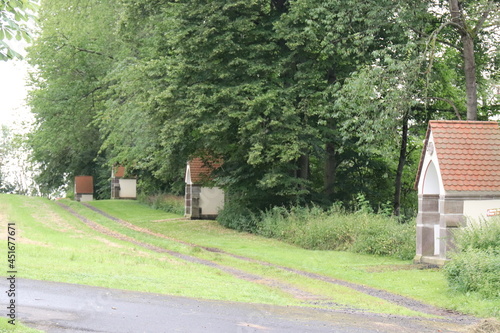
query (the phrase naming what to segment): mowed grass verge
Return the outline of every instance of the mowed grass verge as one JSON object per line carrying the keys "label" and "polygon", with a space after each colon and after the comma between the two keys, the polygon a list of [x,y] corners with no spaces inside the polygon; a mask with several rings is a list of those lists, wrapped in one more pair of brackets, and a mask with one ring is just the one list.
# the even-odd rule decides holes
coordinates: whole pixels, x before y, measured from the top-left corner
{"label": "mowed grass verge", "polygon": [[[219,248],[228,252],[289,267],[316,273],[389,291],[440,307],[482,317],[500,317],[500,299],[484,299],[475,293],[466,295],[452,291],[448,287],[442,269],[421,269],[410,262],[392,258],[335,251],[319,251],[307,250],[275,240],[235,231],[221,227],[216,221],[193,220],[193,221],[174,220],[158,222],[137,215],[136,211],[143,210],[146,215],[147,208],[135,202],[107,201],[94,201],[92,205],[114,216],[159,233],[202,246]],[[371,308],[375,301],[352,295],[352,297],[338,296],[347,304],[357,303],[359,307]],[[230,260],[218,254],[205,253],[216,260]],[[331,285],[318,287],[328,293],[332,293]],[[307,284],[303,278],[299,278],[301,285]],[[289,281],[298,280],[290,274]]]}
{"label": "mowed grass verge", "polygon": [[[128,242],[117,240],[94,231],[54,202],[47,199],[9,195],[0,195],[0,215],[2,239],[6,240],[7,222],[15,222],[16,232],[17,277],[24,278],[82,284],[105,287],[199,298],[284,305],[289,304],[298,305],[297,301],[288,295],[276,289],[242,280],[216,269],[178,259],[167,254],[154,252]],[[6,259],[6,245],[0,254]]]}
{"label": "mowed grass verge", "polygon": [[[18,244],[17,248],[19,277],[99,286],[218,300],[226,300],[277,305],[305,305],[303,300],[297,299],[275,287],[271,287],[238,279],[217,269],[187,262],[165,254],[159,254],[133,244],[106,236],[95,231],[54,202],[44,199],[5,195],[0,195],[0,204],[2,223],[2,234],[6,235],[6,222],[16,222]],[[385,312],[416,315],[416,313],[344,287],[326,286],[320,282],[301,279],[293,274],[240,261],[174,242],[138,233],[123,227],[78,203],[65,200],[63,202],[85,217],[109,228],[138,240],[181,253],[208,259],[220,264],[228,265],[260,275],[277,279],[311,292],[325,291],[324,296],[335,299],[335,303],[344,306],[355,306],[374,311],[381,309]],[[124,201],[105,201],[93,203],[99,206],[104,204],[112,215],[120,215],[115,209],[125,214],[122,218],[135,223],[145,222],[163,224],[167,222],[151,222],[178,217],[174,215],[151,209],[136,202]],[[241,239],[233,238],[236,243],[245,243],[249,235],[241,234]]]}
{"label": "mowed grass verge", "polygon": [[[356,308],[376,312],[418,316],[422,314],[349,288],[302,277],[286,271],[234,258],[221,253],[216,253],[204,250],[198,247],[185,245],[175,241],[171,241],[135,231],[120,225],[92,211],[80,204],[73,202],[65,202],[80,214],[85,214],[102,225],[140,241],[199,258],[207,260],[265,278],[285,283],[299,289],[318,296],[320,301],[300,301],[301,306],[317,306],[329,308]],[[106,212],[113,216],[118,216],[122,219],[139,226],[143,220],[157,225],[180,220],[157,219],[161,215],[156,215],[148,208],[136,202],[118,201],[95,201],[90,204],[100,209],[105,207]],[[238,244],[245,243],[250,238],[255,237],[263,242],[268,239],[241,233],[235,233],[242,238],[237,237],[232,240]],[[195,230],[193,236],[198,236],[203,231]],[[166,232],[159,232],[168,237],[173,236]],[[161,210],[155,213],[162,214]],[[227,230],[221,227],[221,231]],[[277,251],[283,250],[277,247]],[[200,241],[196,244],[201,245]],[[189,228],[189,224],[185,226]]]}
{"label": "mowed grass verge", "polygon": [[[15,221],[18,232],[18,269],[21,277],[93,285],[107,287],[211,299],[283,305],[304,305],[304,303],[277,289],[239,279],[217,269],[191,263],[103,235],[91,229],[55,203],[45,199],[0,195],[0,217],[2,221],[2,235],[6,234],[7,221]],[[92,205],[126,221],[162,234],[202,246],[216,247],[228,252],[388,290],[433,304],[483,316],[492,316],[484,308],[498,309],[498,303],[486,304],[480,300],[467,299],[448,293],[442,273],[436,270],[415,270],[410,262],[388,258],[331,251],[316,251],[306,250],[274,240],[222,228],[216,221],[188,221],[176,220],[179,216],[152,209],[133,201],[94,201]],[[342,306],[366,309],[371,311],[415,316],[414,312],[374,297],[368,296],[344,287],[339,287],[305,278],[273,268],[245,262],[217,253],[210,252],[130,230],[90,210],[79,203],[63,200],[75,211],[104,226],[143,242],[205,259],[291,284],[309,292],[322,295]],[[469,301],[470,306],[460,308],[455,305]]]}

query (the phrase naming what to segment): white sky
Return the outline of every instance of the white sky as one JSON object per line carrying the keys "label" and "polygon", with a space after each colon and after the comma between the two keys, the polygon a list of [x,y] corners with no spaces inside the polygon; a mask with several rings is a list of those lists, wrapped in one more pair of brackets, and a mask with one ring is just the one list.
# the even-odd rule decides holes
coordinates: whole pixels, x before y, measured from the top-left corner
{"label": "white sky", "polygon": [[[27,88],[26,84],[28,75],[28,65],[26,61],[14,60],[7,61],[0,61],[0,125],[6,125],[15,131],[20,129],[22,122],[31,122],[32,116],[26,105]],[[18,51],[24,47],[18,43],[10,42],[16,51]],[[19,52],[23,54],[25,52]]]}
{"label": "white sky", "polygon": [[[29,132],[34,118],[26,104],[26,100],[28,88],[26,85],[28,76],[28,65],[26,61],[16,60],[10,60],[8,61],[0,61],[0,126],[5,125],[11,130],[11,134],[25,134]],[[7,181],[18,186],[18,189],[28,190],[28,193],[37,193],[37,188],[33,181],[33,173],[27,164],[27,151],[18,151],[10,152],[1,170],[6,178]],[[23,45],[12,42],[11,43],[15,50],[23,54]]]}

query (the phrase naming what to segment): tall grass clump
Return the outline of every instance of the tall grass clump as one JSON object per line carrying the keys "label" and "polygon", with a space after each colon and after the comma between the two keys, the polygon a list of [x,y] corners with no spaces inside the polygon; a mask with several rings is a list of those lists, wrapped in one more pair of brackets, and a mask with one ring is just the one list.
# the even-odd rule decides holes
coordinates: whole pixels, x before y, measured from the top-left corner
{"label": "tall grass clump", "polygon": [[223,226],[227,228],[234,229],[239,231],[255,233],[257,229],[257,223],[258,223],[256,215],[248,208],[244,205],[236,201],[229,201],[225,203],[223,210],[222,208],[217,217],[217,221]]}
{"label": "tall grass clump", "polygon": [[464,293],[475,292],[487,298],[500,298],[500,218],[493,218],[472,223],[468,226],[457,230],[454,235],[455,243],[455,249],[451,256],[451,261],[445,265],[445,272],[449,286],[453,289]]}
{"label": "tall grass clump", "polygon": [[184,198],[181,196],[177,196],[169,194],[160,194],[152,195],[138,194],[138,201],[154,209],[158,209],[167,212],[179,215],[184,215]]}
{"label": "tall grass clump", "polygon": [[415,227],[414,223],[401,224],[394,218],[363,211],[352,213],[346,213],[339,209],[333,209],[326,211],[318,207],[294,207],[290,208],[276,207],[262,213],[258,223],[257,232],[263,236],[275,238],[309,249],[350,251],[360,253],[391,256],[406,260],[414,257],[415,251]]}

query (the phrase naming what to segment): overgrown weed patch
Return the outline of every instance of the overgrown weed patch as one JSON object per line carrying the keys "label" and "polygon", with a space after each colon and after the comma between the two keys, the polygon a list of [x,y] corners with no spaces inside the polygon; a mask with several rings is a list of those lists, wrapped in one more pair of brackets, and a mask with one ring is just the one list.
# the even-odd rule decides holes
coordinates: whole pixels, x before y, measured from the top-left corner
{"label": "overgrown weed patch", "polygon": [[294,244],[307,249],[345,251],[394,257],[405,260],[413,258],[415,254],[415,223],[400,223],[394,218],[367,212],[347,213],[333,210],[325,211],[316,207],[293,207],[289,209],[277,207],[262,213],[257,223],[257,233],[264,236],[275,238]]}

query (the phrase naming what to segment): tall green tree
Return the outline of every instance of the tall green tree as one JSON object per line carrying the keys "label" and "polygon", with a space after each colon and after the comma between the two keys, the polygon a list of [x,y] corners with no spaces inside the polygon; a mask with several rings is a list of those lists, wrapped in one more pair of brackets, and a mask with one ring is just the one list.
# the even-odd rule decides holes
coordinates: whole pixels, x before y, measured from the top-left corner
{"label": "tall green tree", "polygon": [[[168,2],[138,1],[120,1],[122,8],[116,24],[117,39],[122,46],[122,54],[115,59],[113,68],[106,76],[105,81],[108,87],[105,93],[106,102],[103,109],[96,115],[96,123],[99,127],[104,139],[101,149],[108,159],[108,163],[126,165],[129,171],[139,176],[139,184],[141,191],[158,192],[167,191],[180,192],[184,189],[183,176],[186,160],[185,156],[178,159],[170,158],[171,152],[166,150],[164,142],[161,136],[164,120],[161,115],[163,108],[164,95],[169,91],[171,76],[168,59],[172,56],[172,37],[173,17],[177,4]],[[173,165],[168,162],[174,160]]]}
{"label": "tall green tree", "polygon": [[118,48],[113,35],[116,10],[114,1],[89,1],[78,5],[58,0],[44,1],[39,14],[40,20],[40,34],[29,50],[28,61],[35,68],[31,81],[34,89],[30,93],[30,107],[36,118],[36,126],[29,140],[33,153],[33,159],[39,165],[40,173],[37,178],[43,190],[48,192],[68,184],[75,175],[94,175],[97,184],[106,181],[110,174],[102,169],[103,157],[99,153],[102,141],[99,128],[93,123],[95,115],[103,106],[102,92],[106,89],[102,80],[113,64]]}
{"label": "tall green tree", "polygon": [[[313,125],[320,130],[320,141],[323,148],[321,159],[324,163],[324,193],[332,198],[336,197],[335,193],[336,179],[335,174],[337,169],[342,167],[342,163],[349,164],[354,151],[358,149],[357,142],[361,142],[376,129],[357,133],[353,126],[353,120],[343,108],[335,106],[336,101],[343,96],[341,91],[346,79],[364,66],[373,64],[377,57],[376,52],[405,41],[401,25],[396,20],[399,8],[390,1],[371,1],[354,3],[350,1],[324,1],[304,0],[292,2],[290,10],[278,24],[281,33],[292,53],[287,64],[293,76],[290,92],[291,96],[299,102],[298,107],[308,114],[308,118],[319,125]],[[386,123],[387,119],[381,117],[378,125],[384,127],[391,126]]]}
{"label": "tall green tree", "polygon": [[[393,44],[378,56],[378,60],[352,75],[340,91],[339,98],[344,115],[350,114],[352,121],[345,123],[352,132],[359,132],[368,125],[372,134],[387,133],[380,125],[388,125],[392,122],[378,122],[386,116],[395,120],[395,130],[388,132],[400,135],[399,156],[393,184],[394,190],[394,212],[397,216],[400,211],[405,176],[405,168],[406,164],[415,165],[415,161],[408,160],[429,119],[462,119],[467,113],[470,120],[477,117],[471,117],[465,98],[471,90],[466,83],[473,78],[464,76],[464,57],[456,25],[452,20],[447,7],[449,3],[431,1],[415,3],[401,1],[396,20],[404,32],[400,35],[406,40],[398,45]],[[471,2],[468,6],[468,17],[466,22],[463,13],[461,17],[467,25],[475,24],[474,32],[469,30],[468,35],[475,34],[476,46],[472,60],[477,59],[478,67],[474,73],[477,77],[483,92],[488,90],[488,83],[485,78],[495,76],[494,55],[498,55],[497,46],[491,41],[498,40],[498,35],[494,30],[482,31],[481,27],[491,26],[492,20],[491,3],[485,7],[483,2],[477,9]],[[490,115],[496,107],[484,102],[482,118]],[[379,141],[378,147],[382,147],[391,142],[386,139]],[[394,149],[383,148],[387,151],[395,153]],[[478,19],[474,24],[472,17]]]}
{"label": "tall green tree", "polygon": [[[350,109],[340,103],[348,93],[343,87],[347,79],[363,68],[369,68],[381,57],[405,58],[405,49],[401,46],[411,42],[411,36],[401,18],[412,8],[407,4],[395,6],[392,1],[373,1],[358,3],[342,0],[329,1],[299,0],[289,2],[239,1],[228,4],[222,1],[185,1],[153,5],[146,2],[129,2],[121,24],[126,41],[133,50],[112,77],[114,88],[122,95],[98,117],[107,121],[109,134],[107,142],[120,160],[130,158],[136,164],[155,170],[158,177],[172,178],[183,168],[186,160],[197,154],[215,156],[224,159],[224,167],[218,171],[218,183],[235,193],[241,193],[255,203],[257,197],[267,204],[309,200],[315,195],[344,200],[354,197],[356,189],[372,187],[373,198],[381,197],[376,192],[388,187],[390,176],[380,183],[370,182],[374,175],[370,170],[383,170],[384,174],[395,167],[383,149],[365,148],[380,146],[381,141],[393,151],[400,151],[386,139],[388,128],[396,133],[400,119],[407,124],[409,117],[398,117],[407,107],[394,114],[394,107],[387,107],[384,114],[366,111],[371,105],[359,103]],[[132,119],[145,119],[136,127],[147,133],[135,144],[121,145],[125,131],[115,125],[117,118],[123,124]],[[335,176],[338,171],[344,176],[341,183]],[[386,99],[378,97],[377,104],[382,105]],[[351,95],[353,102],[363,97]],[[415,97],[409,92],[404,101]],[[390,99],[395,94],[382,94]],[[404,143],[402,156],[406,155]]]}
{"label": "tall green tree", "polygon": [[[43,4],[41,36],[30,52],[30,59],[39,69],[31,102],[39,124],[31,139],[36,159],[42,166],[40,180],[48,188],[57,187],[78,173],[99,174],[105,164],[121,163],[147,181],[149,190],[181,188],[186,161],[195,156],[221,159],[225,163],[216,172],[215,183],[229,191],[230,197],[254,208],[264,208],[270,205],[321,201],[327,204],[334,200],[352,202],[360,191],[375,207],[392,200],[397,214],[408,191],[414,159],[427,120],[435,118],[457,118],[466,112],[464,75],[456,65],[460,62],[459,36],[445,2],[425,1],[290,0],[212,1],[205,0],[157,1],[140,0],[88,1],[77,6],[64,4],[59,0],[48,0]],[[494,72],[488,45],[492,32],[487,29],[490,13],[474,45],[477,74]],[[90,136],[94,140],[84,149],[78,149]],[[485,81],[478,74],[480,87]]]}
{"label": "tall green tree", "polygon": [[[449,10],[451,18],[448,22],[456,31],[460,37],[460,47],[463,60],[463,68],[465,80],[466,95],[467,115],[467,120],[477,120],[478,105],[477,90],[477,81],[476,77],[478,73],[476,70],[476,53],[474,45],[474,40],[480,38],[486,25],[491,16],[495,15],[497,20],[500,10],[500,4],[497,0],[483,1],[476,1],[472,2],[455,0],[449,0]],[[498,25],[498,22],[493,23]]]}
{"label": "tall green tree", "polygon": [[[478,92],[484,94],[488,87],[488,79],[498,74],[498,60],[499,54],[498,43],[500,36],[498,31],[499,23],[500,3],[495,0],[483,0],[477,1],[461,0],[435,1],[431,11],[436,20],[426,27],[418,32],[429,37],[429,56],[431,60],[430,67],[440,59],[454,65],[461,73],[459,82],[451,81],[447,84],[458,84],[464,93],[459,103],[466,108],[466,119],[470,120],[485,119],[489,105],[482,105],[483,111],[478,105]],[[447,57],[440,56],[444,51]]]}
{"label": "tall green tree", "polygon": [[283,13],[284,7],[279,5],[273,6],[267,0],[249,1],[183,1],[177,6],[172,31],[172,54],[167,60],[172,77],[159,114],[163,120],[162,138],[167,150],[173,152],[170,156],[173,166],[176,160],[186,160],[191,156],[198,154],[211,155],[224,160],[224,168],[220,170],[220,184],[233,191],[234,195],[240,194],[258,206],[258,200],[278,203],[286,198],[294,197],[301,191],[299,182],[294,175],[296,169],[295,162],[300,155],[303,144],[299,139],[299,130],[304,130],[301,117],[295,112],[292,102],[284,94],[283,81],[280,77],[283,46],[273,30],[273,24]]}
{"label": "tall green tree", "polygon": [[[351,170],[355,158],[369,159],[369,155],[355,153],[373,129],[353,135],[351,117],[343,110],[333,106],[346,79],[361,67],[374,62],[378,56],[375,51],[409,41],[397,19],[398,14],[391,1],[363,3],[352,7],[348,1],[327,1],[299,0],[277,4],[261,1],[238,1],[228,4],[222,1],[199,2],[183,1],[168,6],[165,10],[165,22],[169,22],[162,49],[165,57],[148,62],[163,92],[147,95],[149,116],[162,124],[161,145],[165,152],[164,170],[174,170],[192,155],[205,154],[222,158],[226,164],[219,171],[219,184],[236,193],[244,193],[248,197],[261,198],[266,203],[308,200],[313,193],[333,195],[336,171],[340,167]],[[390,128],[390,116],[371,123],[380,130]],[[361,172],[361,177],[370,178],[372,174]],[[321,178],[325,178],[322,185],[316,184]]]}

